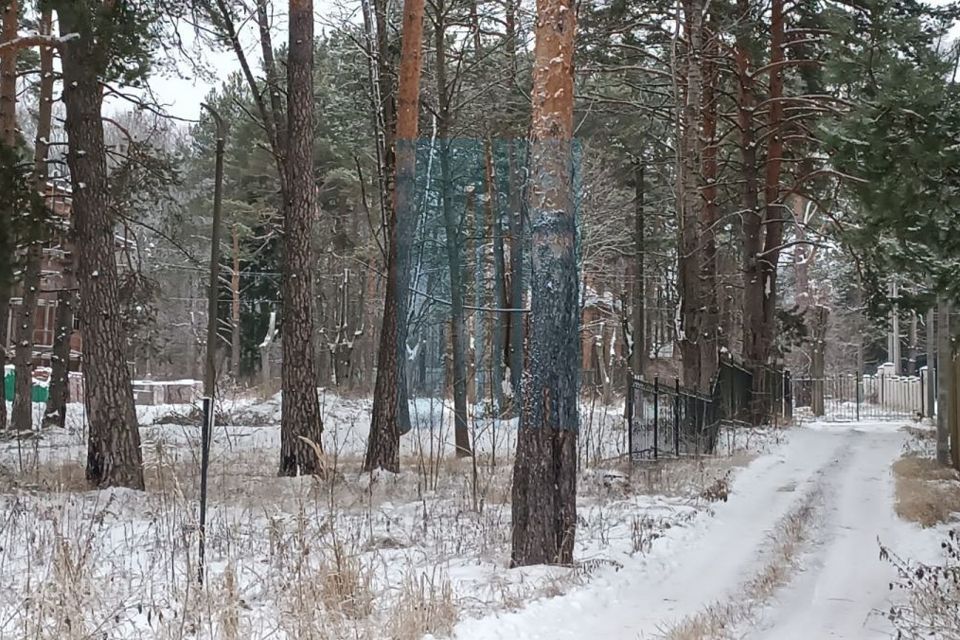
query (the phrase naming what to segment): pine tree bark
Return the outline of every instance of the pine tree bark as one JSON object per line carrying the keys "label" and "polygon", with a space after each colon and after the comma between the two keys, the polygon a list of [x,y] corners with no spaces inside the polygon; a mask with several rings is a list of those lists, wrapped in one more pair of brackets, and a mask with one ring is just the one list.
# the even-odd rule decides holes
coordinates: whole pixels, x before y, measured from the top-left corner
{"label": "pine tree bark", "polygon": [[681,289],[681,313],[683,333],[680,341],[684,385],[708,394],[716,371],[717,327],[715,309],[715,265],[711,216],[715,215],[715,204],[708,206],[709,194],[716,194],[707,172],[716,173],[716,151],[705,148],[704,141],[711,145],[715,127],[715,118],[708,124],[705,110],[703,49],[704,31],[703,17],[704,9],[701,0],[688,0],[684,5],[687,47],[685,69],[687,81],[684,94],[682,142],[681,247],[678,266]]}
{"label": "pine tree bark", "polygon": [[575,214],[572,189],[573,65],[576,20],[573,0],[538,0],[532,95],[533,101],[530,204],[533,230],[532,249],[533,269],[528,368],[525,372],[512,495],[512,566],[572,563],[576,523],[576,445],[578,429],[579,317],[579,279],[577,271]]}
{"label": "pine tree bark", "polygon": [[97,37],[93,31],[89,6],[60,2],[58,8],[61,35],[75,33],[79,35],[62,46],[63,95],[66,106],[66,128],[69,144],[67,157],[72,183],[72,211],[77,249],[77,273],[79,286],[81,329],[84,340],[84,381],[86,413],[89,427],[86,479],[97,487],[121,486],[144,489],[141,447],[130,374],[125,355],[127,343],[123,325],[117,274],[114,210],[111,205],[101,114],[102,99],[99,75],[103,71],[95,66],[94,61],[104,61],[108,55],[104,50],[109,43]]}
{"label": "pine tree bark", "polygon": [[[37,306],[40,296],[43,247],[48,236],[47,223],[45,219],[48,167],[46,160],[51,127],[53,86],[53,53],[51,48],[40,46],[40,83],[38,116],[32,184],[35,192],[31,201],[31,222],[26,238],[28,245],[22,285],[22,302],[15,329],[15,374],[16,386],[11,418],[12,426],[15,430],[27,431],[32,429],[32,399],[34,334]],[[52,23],[51,11],[44,11],[40,23],[40,34],[51,35]]]}
{"label": "pine tree bark", "polygon": [[365,471],[380,468],[395,472],[399,470],[399,436],[404,426],[409,424],[405,373],[410,251],[417,224],[415,201],[415,182],[419,105],[419,85],[422,67],[422,45],[424,0],[405,0],[403,12],[402,42],[397,99],[397,116],[395,142],[396,178],[393,195],[393,203],[388,218],[388,252],[387,285],[378,356],[373,409],[364,466]]}
{"label": "pine tree bark", "polygon": [[314,21],[312,0],[289,0],[289,43],[287,70],[288,123],[284,130],[288,137],[286,144],[287,190],[284,223],[283,264],[284,277],[282,281],[283,315],[281,337],[283,355],[280,476],[323,473],[323,465],[315,448],[321,447],[322,423],[316,383],[316,369],[313,339],[313,314],[311,278],[314,267],[311,246],[313,222],[316,211],[316,186],[314,182],[313,75]]}
{"label": "pine tree bark", "polygon": [[[15,249],[12,226],[13,212],[6,206],[0,206],[0,431],[7,428],[7,415],[5,386],[3,382],[7,357],[7,338],[10,308],[10,299],[13,277],[13,257]],[[7,48],[0,57],[0,144],[12,153],[16,143],[16,104],[17,100],[16,71],[17,48]],[[0,42],[10,41],[17,37],[18,21],[18,0],[6,0],[0,30]]]}
{"label": "pine tree bark", "polygon": [[[742,169],[742,194],[741,199],[742,221],[740,225],[741,235],[743,340],[743,354],[748,366],[755,368],[765,363],[762,342],[763,277],[758,256],[761,250],[762,215],[759,203],[759,184],[756,135],[754,119],[755,93],[752,71],[753,62],[752,51],[753,43],[749,30],[750,0],[737,0],[737,14],[745,18],[735,34],[734,52],[737,84],[736,104],[738,129],[740,134],[739,147]],[[762,403],[758,403],[758,397],[754,397],[750,413],[755,418],[764,414]]]}
{"label": "pine tree bark", "polygon": [[[762,368],[770,363],[776,331],[777,284],[778,264],[783,237],[786,211],[780,197],[780,177],[784,152],[783,131],[783,76],[785,21],[783,0],[772,0],[771,9],[769,81],[767,131],[767,146],[764,181],[764,211],[759,208],[756,145],[753,118],[755,100],[750,69],[749,39],[741,30],[736,38],[738,77],[740,84],[738,99],[739,122],[741,129],[741,153],[744,166],[744,214],[743,237],[744,285],[744,346],[747,363],[754,371],[753,420],[758,423],[767,419],[770,411],[768,395],[763,387]],[[746,0],[738,0],[738,10],[748,11],[749,4]]]}

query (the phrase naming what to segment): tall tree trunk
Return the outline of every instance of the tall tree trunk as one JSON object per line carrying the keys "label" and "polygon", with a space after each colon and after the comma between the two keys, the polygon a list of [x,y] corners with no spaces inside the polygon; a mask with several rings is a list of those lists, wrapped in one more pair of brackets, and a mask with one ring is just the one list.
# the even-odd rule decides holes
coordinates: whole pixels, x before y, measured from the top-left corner
{"label": "tall tree trunk", "polygon": [[634,248],[635,254],[634,281],[632,295],[631,359],[631,368],[634,376],[643,376],[648,358],[646,322],[645,287],[646,278],[645,261],[645,224],[644,195],[645,165],[642,157],[635,160],[634,167],[634,205],[635,215]]}
{"label": "tall tree trunk", "polygon": [[44,428],[51,427],[65,428],[66,410],[69,399],[69,376],[71,341],[73,330],[74,311],[77,304],[77,294],[73,288],[72,265],[64,267],[64,275],[70,274],[70,278],[61,278],[61,287],[57,293],[57,308],[55,320],[55,331],[51,359],[51,371],[48,397],[42,425]]}
{"label": "tall tree trunk", "polygon": [[120,486],[144,489],[142,456],[130,374],[125,355],[127,345],[119,293],[114,230],[115,218],[110,196],[101,114],[100,71],[90,62],[107,57],[104,49],[109,43],[93,32],[89,4],[63,2],[57,5],[61,34],[79,34],[63,46],[61,59],[66,110],[65,127],[69,143],[67,158],[72,181],[72,209],[77,251],[77,273],[79,285],[81,329],[84,341],[84,394],[89,431],[86,479],[97,487]]}
{"label": "tall tree trunk", "polygon": [[[759,202],[759,184],[755,126],[753,119],[755,105],[752,50],[753,44],[750,32],[750,0],[737,0],[737,15],[742,17],[741,24],[735,34],[734,52],[735,56],[737,84],[737,121],[740,134],[739,146],[742,168],[742,189],[741,206],[742,212],[741,235],[743,334],[743,354],[748,365],[755,368],[765,363],[762,342],[763,278],[758,255],[761,250],[762,217]],[[764,412],[762,403],[758,403],[759,398],[754,396],[751,411],[754,418]]]}
{"label": "tall tree trunk", "polygon": [[364,466],[366,470],[381,468],[391,471],[399,471],[399,436],[404,424],[409,424],[405,373],[410,252],[417,225],[415,182],[419,105],[419,87],[422,65],[422,41],[424,0],[405,0],[403,13],[402,44],[397,99],[397,115],[395,144],[396,180],[393,203],[388,219],[388,251],[387,284],[378,357],[373,409]]}
{"label": "tall tree trunk", "polygon": [[575,8],[572,0],[538,0],[534,63],[530,207],[532,215],[533,238],[532,251],[533,268],[529,368],[525,374],[512,493],[512,564],[516,566],[547,563],[570,564],[573,558],[576,523],[576,445],[578,428],[579,308],[575,218],[572,177],[573,88],[575,28]]}
{"label": "tall tree trunk", "polygon": [[236,222],[232,228],[232,254],[231,293],[232,298],[231,313],[231,369],[235,384],[240,381],[240,349],[241,345],[240,306],[240,263],[239,234]]}
{"label": "tall tree trunk", "polygon": [[[0,430],[7,428],[7,415],[5,387],[2,383],[5,373],[8,325],[10,309],[10,299],[13,277],[15,244],[12,225],[13,217],[12,205],[0,204]],[[17,99],[16,72],[17,48],[9,47],[0,56],[0,146],[7,148],[1,150],[13,162],[16,143],[16,103]],[[6,0],[0,30],[0,42],[11,41],[17,37],[18,21],[18,0]]]}
{"label": "tall tree trunk", "polygon": [[[438,0],[436,5],[435,34],[437,94],[438,98],[437,135],[439,139],[441,178],[440,196],[444,222],[451,293],[451,332],[453,389],[456,454],[460,457],[471,455],[470,448],[467,409],[467,398],[466,331],[465,326],[463,276],[460,254],[463,246],[460,235],[460,220],[455,210],[452,195],[452,172],[450,164],[451,141],[450,136],[450,89],[447,85],[446,72],[446,28],[445,19],[446,9],[443,0]],[[474,193],[469,193],[466,197],[472,201]]]}
{"label": "tall tree trunk", "polygon": [[[506,270],[502,223],[502,211],[498,201],[493,156],[493,146],[489,136],[485,139],[485,167],[488,215],[492,232],[494,269],[493,296],[494,306],[499,310],[507,307],[506,284],[505,274]],[[504,372],[505,342],[508,330],[509,314],[501,311],[492,313],[492,346],[491,353],[494,409],[498,416],[504,405],[503,390]]]}
{"label": "tall tree trunk", "polygon": [[283,315],[281,337],[283,358],[282,381],[281,450],[279,475],[316,474],[324,470],[315,447],[321,447],[322,422],[316,382],[316,369],[313,336],[312,274],[314,267],[312,252],[313,219],[316,213],[316,186],[314,180],[313,76],[314,20],[312,0],[289,0],[289,47],[287,67],[288,114],[286,152],[287,184],[284,224],[283,265],[284,276],[282,283]]}
{"label": "tall tree trunk", "polygon": [[950,304],[943,298],[939,298],[937,309],[937,381],[938,397],[937,401],[936,446],[937,462],[942,465],[948,465],[950,461],[950,409],[949,404],[952,373],[952,358],[950,320]]}
{"label": "tall tree trunk", "polygon": [[706,393],[710,394],[718,370],[720,321],[718,286],[718,270],[715,228],[719,219],[718,185],[719,171],[718,165],[717,106],[717,88],[719,80],[716,59],[719,55],[717,37],[710,28],[704,26],[701,38],[702,48],[705,54],[702,58],[702,114],[701,178],[702,210],[699,222],[699,283],[703,310],[701,319],[700,358],[700,388]]}
{"label": "tall tree trunk", "polygon": [[682,112],[681,205],[679,209],[681,226],[681,249],[678,262],[681,290],[681,319],[683,331],[680,343],[683,367],[683,381],[689,387],[707,393],[716,369],[716,330],[710,322],[709,288],[713,287],[715,278],[704,276],[715,266],[711,251],[706,247],[713,244],[707,236],[713,232],[704,224],[709,216],[702,187],[708,162],[704,152],[705,129],[703,83],[704,79],[703,58],[703,3],[699,0],[690,0],[684,3],[687,44],[685,71],[687,82],[684,93],[684,107]]}
{"label": "tall tree trunk", "polygon": [[518,140],[510,140],[508,150],[508,184],[510,209],[508,216],[510,235],[510,305],[511,309],[509,321],[509,342],[508,346],[511,383],[515,402],[519,403],[523,365],[524,325],[523,313],[525,284],[524,279],[524,238],[522,178],[519,153],[522,146]]}
{"label": "tall tree trunk", "polygon": [[[783,74],[785,21],[783,0],[772,0],[771,9],[769,82],[767,132],[768,138],[764,182],[764,216],[756,202],[756,140],[753,136],[753,81],[749,67],[749,41],[742,31],[737,35],[739,91],[738,102],[742,132],[741,152],[744,165],[745,191],[749,189],[753,193],[745,194],[743,235],[744,287],[744,346],[747,362],[754,370],[753,419],[759,422],[767,419],[771,407],[761,371],[771,361],[776,329],[777,284],[777,269],[783,237],[786,212],[780,197],[780,178],[784,149],[783,113]],[[738,0],[738,8],[746,16],[749,5],[746,0]]]}
{"label": "tall tree trunk", "polygon": [[910,315],[909,336],[909,340],[907,358],[907,369],[906,374],[909,376],[917,376],[918,334],[918,318],[915,310],[911,310]]}
{"label": "tall tree trunk", "polygon": [[[40,297],[43,248],[49,235],[46,217],[46,204],[48,167],[46,159],[51,127],[53,87],[53,52],[51,47],[40,46],[39,50],[40,58],[40,81],[39,102],[32,185],[34,192],[31,202],[31,222],[24,239],[28,242],[22,287],[22,301],[15,329],[15,349],[16,387],[11,419],[13,428],[20,431],[32,430],[32,397],[34,336],[37,306]],[[43,12],[40,23],[40,34],[52,34],[52,18],[50,10]]]}

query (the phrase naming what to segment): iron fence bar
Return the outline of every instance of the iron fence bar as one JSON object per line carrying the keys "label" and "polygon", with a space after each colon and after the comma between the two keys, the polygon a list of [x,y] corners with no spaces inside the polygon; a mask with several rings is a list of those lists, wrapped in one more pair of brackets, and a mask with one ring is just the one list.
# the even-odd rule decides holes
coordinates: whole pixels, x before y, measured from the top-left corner
{"label": "iron fence bar", "polygon": [[635,382],[633,375],[628,377],[626,408],[628,425],[627,434],[627,450],[629,461],[632,462],[634,454],[633,440],[634,420],[634,404]]}
{"label": "iron fence bar", "polygon": [[674,412],[674,444],[675,454],[678,458],[680,454],[680,430],[681,422],[680,418],[681,406],[681,396],[679,379],[675,377],[675,389]]}
{"label": "iron fence bar", "polygon": [[654,414],[653,437],[653,454],[654,460],[658,458],[659,441],[658,440],[659,412],[659,377],[654,377]]}

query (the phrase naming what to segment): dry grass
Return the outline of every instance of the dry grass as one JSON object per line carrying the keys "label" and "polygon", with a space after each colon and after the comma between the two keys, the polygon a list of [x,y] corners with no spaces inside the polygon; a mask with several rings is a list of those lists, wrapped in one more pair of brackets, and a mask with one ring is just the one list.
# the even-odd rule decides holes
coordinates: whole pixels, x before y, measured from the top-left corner
{"label": "dry grass", "polygon": [[941,466],[933,459],[918,455],[905,455],[893,464],[895,480],[895,510],[898,516],[905,520],[917,523],[924,527],[930,527],[940,523],[952,521],[960,511],[960,476],[955,469]]}
{"label": "dry grass", "polygon": [[450,581],[441,573],[435,571],[431,573],[416,573],[408,574],[401,587],[400,593],[387,626],[390,640],[419,640],[425,635],[429,634],[439,637],[449,635],[458,620],[459,611]]}

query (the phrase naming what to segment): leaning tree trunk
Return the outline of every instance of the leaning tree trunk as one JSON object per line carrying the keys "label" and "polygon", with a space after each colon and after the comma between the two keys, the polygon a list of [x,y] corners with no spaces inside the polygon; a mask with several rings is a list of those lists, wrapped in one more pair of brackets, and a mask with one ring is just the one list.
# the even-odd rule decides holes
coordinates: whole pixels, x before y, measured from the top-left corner
{"label": "leaning tree trunk", "polygon": [[313,172],[313,61],[314,21],[312,0],[291,0],[289,4],[288,109],[286,164],[288,177],[285,207],[283,257],[284,278],[282,282],[283,314],[281,339],[283,356],[280,475],[315,474],[323,470],[319,455],[323,428],[317,391],[315,356],[313,345],[313,314],[311,276],[313,265],[311,242],[316,194]]}
{"label": "leaning tree trunk", "polygon": [[395,141],[396,178],[393,203],[388,220],[388,251],[387,286],[377,365],[373,410],[364,466],[366,470],[381,468],[391,471],[399,471],[399,436],[403,425],[408,423],[405,372],[410,251],[417,224],[415,196],[415,182],[419,105],[419,87],[422,65],[422,43],[424,0],[405,0],[403,12],[402,43],[397,101],[397,117]]}
{"label": "leaning tree trunk", "polygon": [[573,73],[575,12],[572,0],[538,0],[534,71],[530,202],[533,232],[532,251],[533,270],[528,367],[525,371],[512,494],[512,566],[548,563],[572,563],[576,525],[576,445],[578,428],[579,306],[575,215],[572,188]]}
{"label": "leaning tree trunk", "polygon": [[[31,200],[31,215],[30,227],[26,236],[29,242],[22,286],[22,302],[15,329],[15,347],[16,387],[11,419],[13,428],[20,431],[32,430],[32,408],[33,354],[37,304],[40,298],[43,246],[48,236],[48,221],[45,214],[47,207],[45,200],[48,171],[47,159],[48,141],[51,130],[53,86],[53,53],[50,47],[40,46],[40,86],[37,130],[35,142],[34,168],[32,184],[35,192]],[[51,11],[46,11],[42,14],[40,33],[51,35],[52,23]]]}
{"label": "leaning tree trunk", "polygon": [[[0,429],[7,429],[7,416],[5,386],[4,384],[9,313],[9,306],[13,277],[13,256],[15,249],[12,227],[13,214],[12,203],[0,202]],[[4,147],[4,155],[13,162],[16,139],[16,122],[17,76],[16,68],[17,48],[9,47],[0,58],[0,146]],[[0,42],[11,41],[17,37],[18,19],[18,0],[7,0],[2,18],[2,32],[0,32]]]}
{"label": "leaning tree trunk", "polygon": [[144,489],[141,447],[130,374],[125,355],[126,342],[119,291],[114,230],[115,222],[110,196],[101,114],[101,89],[97,68],[89,62],[105,58],[104,41],[95,39],[85,7],[59,3],[60,34],[80,33],[62,48],[62,64],[66,119],[65,126],[69,143],[68,161],[72,184],[72,210],[77,250],[77,273],[79,285],[81,330],[84,340],[84,395],[89,432],[86,479],[97,487],[121,486]]}

